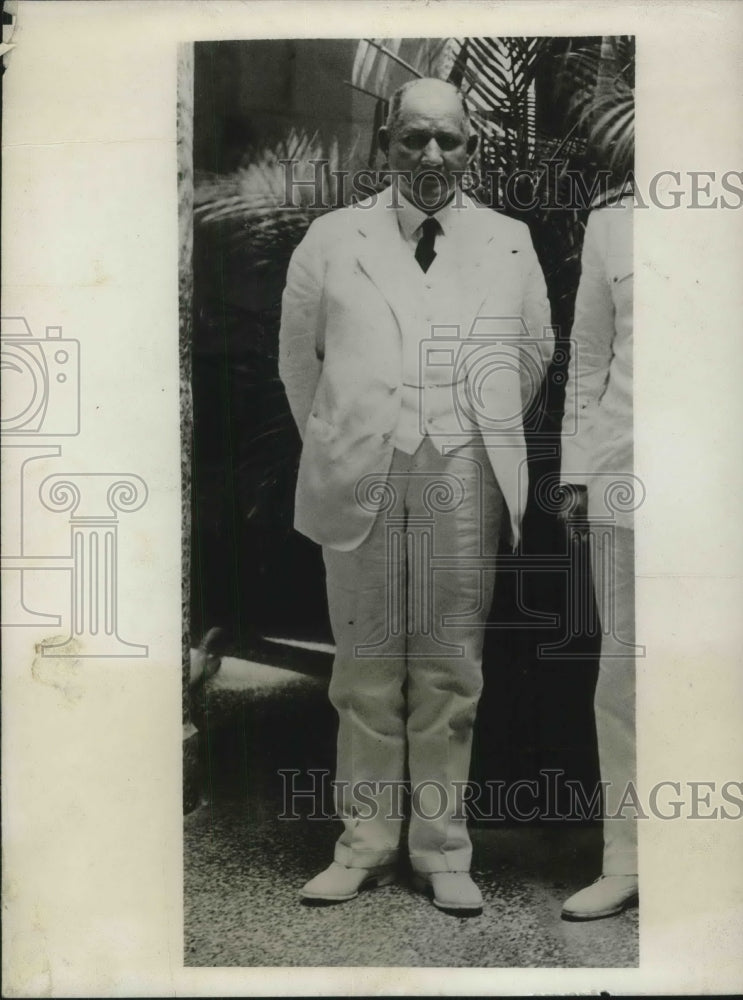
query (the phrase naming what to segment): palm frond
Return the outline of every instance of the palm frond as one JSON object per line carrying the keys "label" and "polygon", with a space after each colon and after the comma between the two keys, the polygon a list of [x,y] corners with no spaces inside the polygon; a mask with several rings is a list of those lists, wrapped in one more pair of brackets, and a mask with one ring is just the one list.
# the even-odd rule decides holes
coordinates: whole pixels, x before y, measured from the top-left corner
{"label": "palm frond", "polygon": [[312,221],[335,206],[338,193],[331,182],[333,172],[348,164],[355,154],[353,148],[342,163],[336,140],[325,146],[317,135],[291,130],[285,139],[269,147],[263,147],[248,154],[246,164],[230,175],[209,175],[197,177],[194,190],[194,215],[197,225],[217,225],[223,227],[225,240],[244,256],[247,264],[255,268],[281,271]]}
{"label": "palm frond", "polygon": [[573,117],[598,160],[619,176],[623,176],[632,168],[634,149],[634,39],[629,36],[604,36],[598,49],[568,53],[561,70],[560,81],[562,87],[570,87],[572,92],[571,109]]}
{"label": "palm frond", "polygon": [[387,101],[394,91],[403,83],[421,77],[449,78],[456,58],[456,49],[451,38],[418,38],[396,39],[388,38],[362,39],[357,46],[351,77],[351,85]]}
{"label": "palm frond", "polygon": [[602,151],[603,158],[615,173],[624,174],[631,169],[634,149],[634,95],[630,92],[620,93],[616,95],[605,95],[587,108],[585,112],[589,127],[589,137],[593,146]]}
{"label": "palm frond", "polygon": [[506,173],[528,166],[532,161],[539,142],[537,129],[534,84],[537,72],[549,50],[549,40],[540,38],[470,38],[455,39],[456,51],[454,67],[466,93],[474,124],[481,135],[481,167]]}
{"label": "palm frond", "polygon": [[244,219],[250,216],[260,217],[263,212],[307,209],[319,202],[328,200],[328,183],[331,172],[339,170],[340,160],[337,142],[333,141],[327,150],[316,134],[310,135],[292,130],[286,139],[271,147],[264,147],[249,154],[249,162],[230,175],[210,175],[197,178],[194,194],[195,216],[202,222],[226,221],[235,218]]}

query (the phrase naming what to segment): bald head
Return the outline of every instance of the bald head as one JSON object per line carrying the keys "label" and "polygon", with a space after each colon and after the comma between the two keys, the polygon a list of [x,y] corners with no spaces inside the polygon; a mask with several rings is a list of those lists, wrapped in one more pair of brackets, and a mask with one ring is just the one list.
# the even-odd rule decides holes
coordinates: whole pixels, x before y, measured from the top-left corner
{"label": "bald head", "polygon": [[431,111],[435,109],[456,115],[461,115],[468,131],[470,119],[469,112],[464,95],[452,84],[436,78],[422,78],[405,83],[394,92],[391,98],[386,123],[387,130],[391,132],[399,125],[402,115],[406,112]]}
{"label": "bald head", "polygon": [[467,169],[477,146],[477,137],[471,129],[467,107],[462,94],[453,85],[438,79],[424,78],[407,83],[396,91],[391,100],[387,123],[379,132],[380,147],[387,157],[390,168],[397,176],[397,182],[404,196],[426,212],[435,212],[452,197],[457,180]]}

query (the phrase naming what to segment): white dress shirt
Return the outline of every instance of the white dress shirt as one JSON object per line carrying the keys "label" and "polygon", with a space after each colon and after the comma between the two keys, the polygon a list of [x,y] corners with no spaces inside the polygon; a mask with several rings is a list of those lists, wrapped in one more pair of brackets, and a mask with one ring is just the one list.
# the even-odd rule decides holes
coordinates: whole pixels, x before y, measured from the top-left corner
{"label": "white dress shirt", "polygon": [[[461,280],[459,247],[467,237],[466,206],[454,199],[433,215],[441,227],[434,244],[435,257],[427,272],[418,267],[420,281],[410,290],[411,312],[408,321],[402,324],[403,389],[401,411],[394,442],[397,449],[413,455],[424,438],[427,423],[425,387],[431,385],[421,361],[425,354],[423,341],[432,338],[432,326],[454,326],[454,317],[458,316]],[[413,257],[422,234],[422,224],[429,216],[400,195],[397,211],[400,234]],[[445,440],[438,434],[430,438],[440,452],[445,445],[461,444],[477,434],[476,427],[472,422],[471,434],[466,430],[470,422],[463,417],[465,428],[460,436]],[[455,388],[442,372],[443,384],[436,390],[451,399],[453,409]]]}

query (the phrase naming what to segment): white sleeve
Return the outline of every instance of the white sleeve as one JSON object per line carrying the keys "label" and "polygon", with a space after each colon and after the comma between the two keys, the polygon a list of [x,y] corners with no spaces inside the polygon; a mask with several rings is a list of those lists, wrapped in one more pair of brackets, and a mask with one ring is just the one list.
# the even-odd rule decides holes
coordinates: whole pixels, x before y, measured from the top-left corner
{"label": "white sleeve", "polygon": [[[521,350],[529,357],[529,361],[521,364],[522,399],[526,407],[539,390],[554,352],[554,333],[551,323],[551,312],[544,275],[536,253],[529,237],[526,252],[529,271],[524,299],[522,316],[528,329],[528,340]],[[534,385],[535,372],[539,384]]]}
{"label": "white sleeve", "polygon": [[563,483],[586,484],[592,473],[591,439],[593,422],[598,405],[607,383],[612,356],[612,344],[615,332],[613,301],[606,268],[606,218],[598,211],[589,216],[581,259],[582,268],[575,306],[575,316],[570,339],[570,355],[561,441],[562,450],[561,479]]}
{"label": "white sleeve", "polygon": [[288,269],[286,285],[283,293],[279,345],[279,374],[285,388],[290,408],[301,437],[303,436],[322,369],[322,310],[324,262],[321,243],[314,223],[293,253]]}

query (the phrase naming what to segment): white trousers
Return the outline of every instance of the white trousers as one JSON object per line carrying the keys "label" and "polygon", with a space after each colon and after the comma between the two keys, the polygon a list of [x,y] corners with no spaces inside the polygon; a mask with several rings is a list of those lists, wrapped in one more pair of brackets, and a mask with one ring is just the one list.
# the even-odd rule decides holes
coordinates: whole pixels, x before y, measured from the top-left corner
{"label": "white trousers", "polygon": [[473,726],[482,685],[482,646],[493,593],[494,563],[505,503],[480,440],[459,447],[452,455],[441,456],[427,436],[413,456],[396,450],[389,473],[381,478],[386,499],[368,537],[354,552],[324,549],[330,617],[337,648],[329,693],[339,719],[335,802],[345,828],[336,846],[335,860],[350,867],[368,867],[393,861],[398,851],[403,819],[398,791],[409,778],[411,791],[408,848],[413,869],[420,872],[469,871],[472,851],[463,810],[464,790],[469,774]]}
{"label": "white trousers", "polygon": [[601,780],[608,783],[604,797],[604,836],[603,875],[637,874],[637,823],[634,809],[626,796],[628,784],[636,784],[635,703],[634,531],[630,528],[614,527],[608,534],[592,524],[591,552],[595,592],[603,630],[599,670],[594,702]]}

